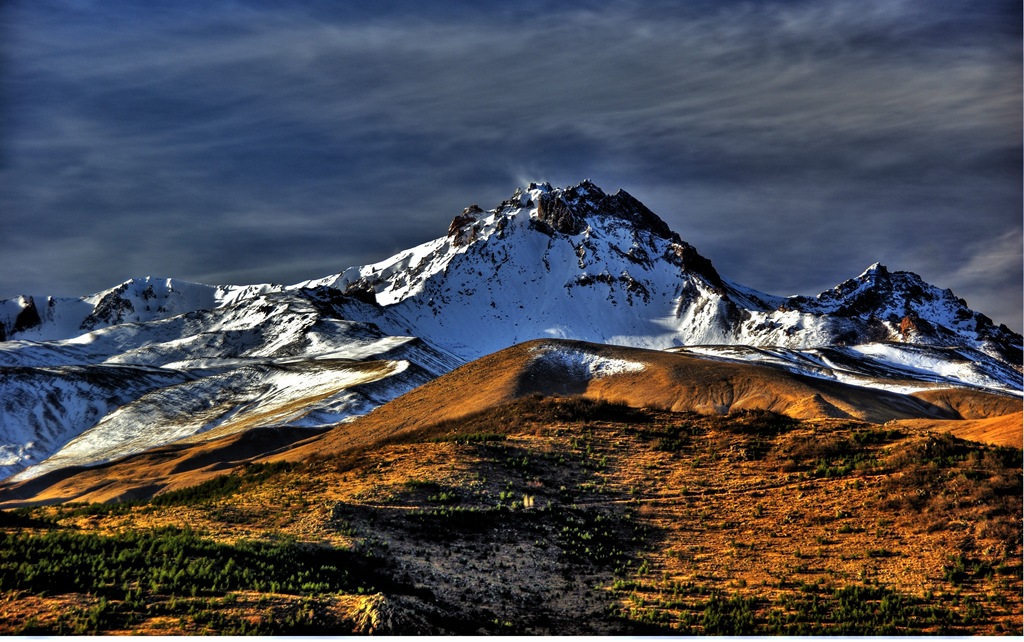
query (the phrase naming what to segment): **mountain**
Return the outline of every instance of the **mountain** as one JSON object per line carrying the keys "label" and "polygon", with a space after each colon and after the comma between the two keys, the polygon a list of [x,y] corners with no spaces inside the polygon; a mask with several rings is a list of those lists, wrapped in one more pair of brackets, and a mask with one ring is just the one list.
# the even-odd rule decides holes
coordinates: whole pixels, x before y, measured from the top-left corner
{"label": "mountain", "polygon": [[0,493],[0,502],[36,502],[103,501],[144,497],[206,481],[247,460],[306,461],[375,447],[383,443],[425,439],[440,426],[462,425],[468,418],[528,399],[548,397],[573,397],[632,408],[658,408],[671,412],[721,416],[765,412],[801,420],[831,419],[892,425],[905,422],[929,422],[920,427],[952,422],[951,430],[1002,431],[982,441],[1020,447],[1020,435],[1005,434],[1005,423],[1020,422],[1020,398],[965,388],[935,388],[906,394],[862,387],[796,373],[778,367],[704,359],[683,353],[588,343],[561,339],[538,339],[500,350],[437,377],[359,417],[313,433],[268,427],[181,439],[167,446],[147,449],[97,467],[82,468],[74,459],[75,441],[52,458],[30,469],[32,475],[15,475]]}
{"label": "mountain", "polygon": [[216,287],[170,279],[147,278],[130,280],[108,290],[78,299],[66,298],[22,296],[0,302],[0,341],[11,339],[42,341],[66,339],[105,327],[127,323],[142,323],[159,320],[199,310],[213,309],[268,292],[281,291],[280,286],[266,285]]}
{"label": "mountain", "polygon": [[710,262],[635,198],[621,190],[610,196],[588,181],[567,189],[532,184],[489,212],[472,205],[452,221],[447,235],[377,263],[297,286],[333,288],[375,305],[371,308],[347,306],[346,313],[372,320],[389,332],[415,334],[469,360],[530,338],[548,336],[660,349],[676,346],[720,344],[805,348],[886,341],[930,346],[971,348],[1015,365],[1021,363],[1021,337],[969,308],[950,291],[930,286],[912,272],[890,272],[880,264],[816,297],[779,297],[765,294],[723,278]]}
{"label": "mountain", "polygon": [[904,394],[862,387],[796,373],[779,368],[706,359],[675,352],[606,345],[559,339],[538,339],[492,353],[433,380],[362,417],[337,426],[279,457],[293,460],[333,453],[415,432],[440,423],[452,423],[526,397],[578,397],[636,408],[657,408],[679,413],[697,413],[705,415],[734,415],[753,411],[770,412],[797,419],[829,418],[865,421],[877,424],[907,420],[953,420],[1005,418],[1021,411],[1019,398],[962,388],[922,390]]}
{"label": "mountain", "polygon": [[489,211],[472,205],[453,218],[446,235],[376,263],[296,285],[207,286],[168,279],[133,279],[105,292],[78,299],[24,296],[0,302],[0,393],[0,475],[28,479],[62,467],[92,465],[180,440],[210,439],[257,428],[322,429],[364,413],[465,363],[536,338],[559,338],[658,350],[674,350],[721,361],[755,362],[810,376],[901,393],[953,386],[1020,396],[1022,337],[969,308],[950,291],[931,286],[915,275],[875,264],[860,275],[814,297],[780,297],[762,293],[722,277],[710,262],[639,201],[622,190],[610,195],[587,181],[568,188],[532,183]]}
{"label": "mountain", "polygon": [[584,183],[567,189],[534,184],[488,212],[473,206],[454,218],[445,236],[377,263],[297,285],[208,286],[165,279],[135,279],[81,300],[23,296],[0,303],[0,466],[0,594],[5,602],[0,634],[227,634],[898,635],[1021,634],[1021,338],[916,276],[876,266],[816,297],[776,297],[733,283],[633,197]]}

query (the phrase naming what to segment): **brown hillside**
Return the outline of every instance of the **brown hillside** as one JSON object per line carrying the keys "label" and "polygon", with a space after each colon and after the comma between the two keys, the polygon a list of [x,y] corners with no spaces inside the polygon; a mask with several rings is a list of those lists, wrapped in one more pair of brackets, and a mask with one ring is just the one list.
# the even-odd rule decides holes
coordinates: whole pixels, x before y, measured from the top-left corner
{"label": "brown hillside", "polygon": [[[401,433],[363,449],[287,463],[248,466],[205,484],[142,503],[49,506],[0,513],[0,634],[37,635],[79,634],[387,635],[805,635],[827,636],[1020,635],[1022,631],[1021,576],[1021,453],[894,425],[880,426],[848,419],[795,420],[756,410],[724,416],[634,408],[576,397],[546,398],[531,394],[461,419]],[[205,465],[181,451],[172,454],[180,464]],[[273,447],[273,434],[265,444],[236,442],[236,449]]]}
{"label": "brown hillside", "polygon": [[969,420],[990,418],[1004,415],[1019,414],[1022,410],[1022,400],[1018,397],[1012,397],[962,389],[939,389],[914,393],[913,396],[939,407],[956,413],[960,418]]}
{"label": "brown hillside", "polygon": [[[526,395],[574,395],[626,404],[633,407],[718,414],[747,410],[767,410],[800,419],[827,418],[857,419],[874,423],[903,419],[934,419],[950,420],[998,416],[1019,410],[1019,399],[965,390],[941,390],[905,395],[812,378],[765,366],[709,360],[682,354],[564,340],[535,340],[481,358],[412,391],[353,422],[341,425],[281,458],[345,450],[415,428],[465,416]],[[558,367],[558,361],[537,358],[546,351],[558,351],[604,359],[643,363],[643,370],[590,378],[574,368]]]}
{"label": "brown hillside", "polygon": [[961,439],[1000,446],[1009,446],[1020,449],[1024,447],[1024,413],[1018,412],[1006,415],[981,419],[955,420],[933,420],[925,419],[903,420],[896,423],[902,426],[912,429],[916,432],[924,432],[949,433]]}
{"label": "brown hillside", "polygon": [[180,443],[158,447],[143,453],[91,468],[71,467],[57,470],[37,478],[14,484],[0,486],[0,509],[33,504],[54,504],[68,502],[108,502],[150,497],[162,491],[191,486],[222,474],[249,461],[289,447],[297,441],[310,438],[310,430],[259,428],[197,444]]}

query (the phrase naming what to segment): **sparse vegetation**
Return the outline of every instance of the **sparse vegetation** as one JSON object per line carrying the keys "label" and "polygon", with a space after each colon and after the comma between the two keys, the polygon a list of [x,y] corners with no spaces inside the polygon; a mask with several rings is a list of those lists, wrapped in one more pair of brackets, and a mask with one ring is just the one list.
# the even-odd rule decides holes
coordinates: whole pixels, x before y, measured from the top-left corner
{"label": "sparse vegetation", "polygon": [[843,420],[800,422],[766,412],[719,416],[630,409],[600,402],[530,397],[465,420],[428,426],[381,444],[303,462],[253,465],[146,501],[32,508],[0,512],[0,589],[6,599],[4,633],[71,634],[138,631],[145,633],[315,634],[351,632],[532,634],[846,635],[1021,634],[1021,451]]}
{"label": "sparse vegetation", "polygon": [[238,471],[216,477],[196,485],[159,494],[147,500],[132,500],[104,503],[76,504],[72,503],[66,504],[61,512],[61,516],[110,516],[131,514],[140,507],[149,506],[186,506],[209,503],[227,497],[248,487],[256,486],[276,475],[296,469],[296,464],[289,462],[277,462],[268,464],[248,463]]}
{"label": "sparse vegetation", "polygon": [[210,613],[200,608],[218,596],[222,602],[235,591],[314,596],[340,591],[373,592],[383,579],[368,559],[347,550],[311,546],[292,541],[242,541],[234,545],[221,544],[199,536],[189,530],[166,528],[151,531],[127,532],[107,536],[59,529],[40,534],[0,533],[0,590],[43,595],[83,593],[99,598],[91,607],[66,614],[46,629],[36,622],[27,627],[30,631],[63,634],[125,629],[153,614],[187,616],[194,625],[214,624],[213,630],[250,633],[303,632],[307,623],[302,618],[275,622],[260,622],[248,628],[223,613]]}

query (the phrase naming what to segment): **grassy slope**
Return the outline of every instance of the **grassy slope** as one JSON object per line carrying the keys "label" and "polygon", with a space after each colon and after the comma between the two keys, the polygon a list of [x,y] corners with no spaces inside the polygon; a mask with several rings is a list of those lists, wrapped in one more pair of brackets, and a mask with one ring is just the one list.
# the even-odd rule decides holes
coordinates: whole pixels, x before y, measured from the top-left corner
{"label": "grassy slope", "polygon": [[[907,395],[846,385],[838,382],[808,377],[761,365],[715,361],[682,354],[564,340],[538,340],[520,344],[482,358],[423,385],[351,423],[342,424],[284,457],[301,456],[342,450],[366,443],[368,434],[374,440],[401,433],[429,423],[463,417],[529,394],[576,395],[641,407],[718,414],[748,410],[768,410],[801,419],[824,417],[856,419],[877,423],[903,419],[926,418],[936,420],[1000,416],[1020,410],[1020,398],[961,389],[939,389]],[[644,363],[644,370],[591,379],[574,379],[564,368],[548,367],[534,359],[539,349],[577,350],[604,358]]]}
{"label": "grassy slope", "polygon": [[[470,633],[896,633],[1021,634],[1021,450],[976,444],[906,426],[877,426],[849,419],[794,420],[760,412],[725,417],[636,409],[585,400],[546,400],[530,396],[464,417],[410,428],[379,442],[307,457],[301,462],[252,466],[198,487],[132,504],[47,507],[4,514],[11,537],[0,554],[0,626],[3,632]],[[164,578],[136,568],[126,552],[123,567],[82,566],[80,582],[55,583],[49,575],[72,548],[85,565],[96,537],[109,548],[102,559],[118,559],[122,550],[138,550],[140,537],[166,543]],[[223,569],[231,559],[237,572],[197,573],[194,568]],[[258,573],[276,555],[290,562]],[[52,549],[50,530],[69,540]],[[327,561],[338,573],[319,572]],[[148,560],[138,567],[164,568]]]}

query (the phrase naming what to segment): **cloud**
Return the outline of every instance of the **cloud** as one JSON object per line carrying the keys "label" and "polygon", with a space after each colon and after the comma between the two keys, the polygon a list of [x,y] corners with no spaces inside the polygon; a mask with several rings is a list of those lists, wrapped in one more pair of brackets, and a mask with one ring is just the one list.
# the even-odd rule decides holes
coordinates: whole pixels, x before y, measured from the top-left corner
{"label": "cloud", "polygon": [[969,305],[993,318],[997,323],[1004,322],[1020,333],[1020,325],[1014,327],[1015,319],[1020,313],[1020,303],[1007,293],[1019,288],[1024,279],[1024,265],[1021,260],[1024,255],[1024,230],[1018,228],[969,245],[964,249],[963,259],[948,263],[940,261],[935,271],[942,283],[967,299]]}
{"label": "cloud", "polygon": [[1021,273],[1021,257],[1024,253],[1024,244],[1022,244],[1022,233],[1020,229],[1007,232],[983,244],[973,244],[968,250],[968,259],[953,272],[952,277],[954,281],[963,283],[978,282],[991,282],[1003,278],[1006,274]]}
{"label": "cloud", "polygon": [[[1007,322],[1020,327],[1020,279],[969,279],[942,267],[937,255],[967,265],[994,239],[1018,233],[1021,211],[1021,10],[1017,3],[827,1],[811,3],[531,2],[495,9],[482,3],[446,3],[442,9],[401,2],[393,11],[362,3],[265,4],[256,2],[152,3],[22,3],[9,10],[0,90],[12,123],[3,140],[6,163],[0,167],[0,227],[10,252],[0,278],[0,297],[30,290],[89,293],[135,273],[257,281],[295,282],[374,260],[444,233],[449,219],[471,201],[490,208],[527,180],[573,183],[589,177],[608,189],[625,188],[650,206],[714,261],[726,276],[776,293],[816,293],[878,261],[961,283],[968,301],[998,302],[999,296],[973,296],[985,281],[1001,295]],[[66,252],[77,243],[97,251]]]}

